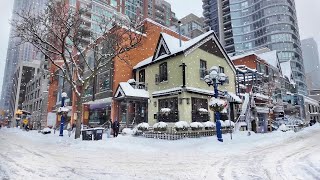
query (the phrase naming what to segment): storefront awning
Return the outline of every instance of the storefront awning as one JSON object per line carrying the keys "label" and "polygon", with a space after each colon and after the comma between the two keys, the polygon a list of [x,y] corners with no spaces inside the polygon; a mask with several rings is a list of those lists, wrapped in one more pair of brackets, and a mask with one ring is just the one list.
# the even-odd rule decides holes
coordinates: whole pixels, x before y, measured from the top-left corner
{"label": "storefront awning", "polygon": [[92,109],[97,109],[106,108],[106,107],[111,105],[112,101],[112,97],[108,97],[108,98],[99,99],[94,101],[91,101],[83,103],[85,105],[89,105],[89,108]]}
{"label": "storefront awning", "polygon": [[107,97],[109,98],[100,99],[93,101],[91,101],[83,103],[83,104],[90,105],[105,104],[111,104],[112,100],[112,97]]}
{"label": "storefront awning", "polygon": [[232,92],[228,92],[228,96],[227,94],[228,98],[228,101],[231,102],[238,103],[242,103],[242,102],[241,98],[234,93]]}

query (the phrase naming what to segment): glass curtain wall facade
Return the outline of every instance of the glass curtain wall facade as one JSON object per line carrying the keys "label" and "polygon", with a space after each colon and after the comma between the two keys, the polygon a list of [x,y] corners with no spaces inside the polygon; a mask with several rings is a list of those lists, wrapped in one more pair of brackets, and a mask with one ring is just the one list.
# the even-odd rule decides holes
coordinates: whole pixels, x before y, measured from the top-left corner
{"label": "glass curtain wall facade", "polygon": [[[219,34],[221,34],[220,39],[224,45],[226,50],[231,56],[236,55],[266,47],[272,50],[277,50],[278,52],[279,61],[282,62],[291,61],[292,72],[298,88],[298,92],[302,94],[307,94],[307,88],[305,78],[301,46],[294,0],[203,0],[204,14],[208,26]],[[211,25],[210,17],[218,19],[222,17],[222,21],[219,21],[219,31],[215,30],[217,25]],[[215,9],[214,11],[206,10],[207,4],[213,4],[208,8]]]}

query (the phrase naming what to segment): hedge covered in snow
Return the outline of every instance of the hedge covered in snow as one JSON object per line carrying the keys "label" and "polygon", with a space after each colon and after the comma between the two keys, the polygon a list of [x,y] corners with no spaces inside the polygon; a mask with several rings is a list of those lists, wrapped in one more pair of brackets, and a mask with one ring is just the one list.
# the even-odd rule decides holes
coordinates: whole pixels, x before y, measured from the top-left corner
{"label": "hedge covered in snow", "polygon": [[214,129],[215,125],[216,126],[214,122],[208,121],[206,122],[203,123],[203,124],[206,130],[207,129]]}
{"label": "hedge covered in snow", "polygon": [[149,125],[149,124],[144,122],[137,125],[137,127],[138,130],[144,131],[148,130],[150,126]]}
{"label": "hedge covered in snow", "polygon": [[164,122],[157,122],[159,123],[155,123],[153,126],[154,131],[166,131],[167,129],[168,124]]}
{"label": "hedge covered in snow", "polygon": [[191,126],[185,121],[178,121],[180,122],[176,122],[174,127],[176,127],[174,128],[178,131],[183,130],[189,130],[187,129]]}
{"label": "hedge covered in snow", "polygon": [[198,122],[194,122],[190,123],[190,126],[192,130],[201,130],[204,126],[202,123]]}

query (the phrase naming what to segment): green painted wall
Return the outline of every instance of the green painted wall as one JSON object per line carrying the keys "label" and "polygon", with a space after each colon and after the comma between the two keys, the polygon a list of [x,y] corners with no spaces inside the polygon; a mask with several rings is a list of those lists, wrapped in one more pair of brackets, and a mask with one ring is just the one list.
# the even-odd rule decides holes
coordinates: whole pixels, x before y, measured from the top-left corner
{"label": "green painted wall", "polygon": [[219,66],[224,67],[225,73],[228,76],[229,80],[229,84],[226,84],[222,86],[219,86],[219,90],[226,91],[235,92],[235,74],[234,72],[228,63],[225,59],[219,57],[204,51],[200,49],[196,49],[183,60],[186,64],[187,66],[186,70],[187,72],[186,79],[187,77],[186,83],[188,87],[192,87],[197,88],[208,90],[213,90],[212,86],[209,87],[205,82],[205,81],[200,79],[200,59],[205,60],[207,63],[207,69],[209,69],[213,66]]}
{"label": "green painted wall", "polygon": [[[152,98],[152,92],[159,91],[182,86],[182,68],[178,66],[180,66],[183,62],[187,64],[186,73],[186,85],[189,87],[199,88],[201,89],[213,91],[213,87],[211,86],[209,87],[204,81],[200,79],[200,59],[207,61],[207,69],[214,65],[224,67],[225,73],[229,78],[229,84],[224,85],[219,87],[219,90],[235,92],[235,74],[225,59],[216,56],[206,52],[200,49],[197,49],[187,56],[182,55],[176,56],[172,58],[149,66],[145,68],[145,79],[150,96],[150,100],[148,106],[148,122],[151,126],[158,121],[154,118],[154,114],[158,113],[158,99],[165,98],[173,97],[184,98],[189,98],[190,103],[188,105],[186,100],[183,100],[181,105],[179,102],[179,119],[184,121],[191,122],[191,112],[192,108],[191,103],[191,97],[204,98],[210,100],[210,97],[204,95],[200,95],[188,93],[185,92],[181,94],[177,95],[169,96],[158,98]],[[155,74],[159,74],[159,65],[164,62],[167,62],[168,74],[168,82],[161,82],[157,85],[155,82]],[[213,121],[213,113],[214,112],[210,111],[210,120]],[[136,78],[139,74],[139,71],[136,72]]]}

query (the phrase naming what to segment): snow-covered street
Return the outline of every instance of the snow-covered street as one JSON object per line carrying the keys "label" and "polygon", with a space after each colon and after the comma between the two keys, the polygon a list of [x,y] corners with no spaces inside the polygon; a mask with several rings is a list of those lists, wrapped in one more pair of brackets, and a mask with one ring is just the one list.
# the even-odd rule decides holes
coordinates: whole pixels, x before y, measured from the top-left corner
{"label": "snow-covered street", "polygon": [[121,136],[94,142],[86,142],[79,140],[75,140],[66,136],[62,138],[57,134],[43,135],[36,132],[25,132],[18,129],[0,129],[0,179],[118,179],[128,180],[135,179],[236,179],[301,179],[305,180],[312,179],[320,179],[320,125],[316,124],[297,133],[291,132],[277,132],[266,134],[254,134],[248,137],[245,132],[234,134],[232,141],[229,134],[223,136],[225,143],[220,143],[213,137],[172,141],[149,139],[139,137]]}

